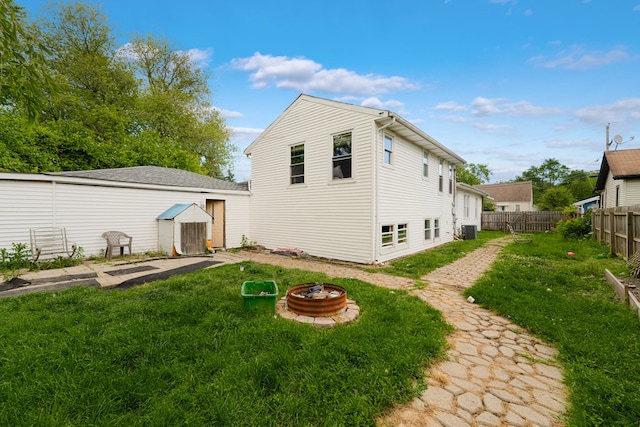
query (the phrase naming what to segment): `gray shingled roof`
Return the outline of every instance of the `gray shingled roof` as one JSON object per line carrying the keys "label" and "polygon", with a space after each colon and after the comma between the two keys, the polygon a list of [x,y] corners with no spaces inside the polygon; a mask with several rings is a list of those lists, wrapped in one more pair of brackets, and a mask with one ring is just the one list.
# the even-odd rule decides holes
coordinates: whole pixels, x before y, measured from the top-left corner
{"label": "gray shingled roof", "polygon": [[93,170],[46,173],[48,175],[53,175],[74,177],[121,182],[147,184],[210,189],[240,191],[248,191],[248,184],[231,182],[218,179],[183,170],[152,166],[139,166],[125,168]]}

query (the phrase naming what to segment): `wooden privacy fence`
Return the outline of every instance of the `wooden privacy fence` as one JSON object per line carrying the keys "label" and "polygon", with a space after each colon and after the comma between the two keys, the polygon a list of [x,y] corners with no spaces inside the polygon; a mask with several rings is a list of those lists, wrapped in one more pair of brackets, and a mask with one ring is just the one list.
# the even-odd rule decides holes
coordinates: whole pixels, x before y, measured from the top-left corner
{"label": "wooden privacy fence", "polygon": [[600,242],[607,242],[610,247],[610,254],[620,256],[627,258],[640,250],[640,204],[635,206],[619,207],[600,209],[596,209],[592,211],[592,224],[593,236]]}
{"label": "wooden privacy fence", "polygon": [[508,221],[516,232],[543,232],[548,231],[554,228],[558,222],[564,219],[564,214],[559,211],[524,211],[518,212],[498,211],[494,212],[490,211],[483,211],[481,217],[481,230],[487,230],[508,232],[506,225]]}

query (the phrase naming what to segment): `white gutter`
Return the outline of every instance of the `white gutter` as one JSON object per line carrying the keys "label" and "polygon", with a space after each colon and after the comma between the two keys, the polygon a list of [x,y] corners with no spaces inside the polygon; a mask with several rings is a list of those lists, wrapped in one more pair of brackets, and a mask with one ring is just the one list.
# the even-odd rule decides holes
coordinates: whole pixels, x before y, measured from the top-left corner
{"label": "white gutter", "polygon": [[0,181],[19,181],[42,182],[47,182],[64,184],[83,185],[106,187],[113,187],[143,189],[184,192],[207,193],[211,193],[235,195],[249,195],[250,191],[236,190],[230,190],[199,187],[183,187],[154,184],[148,184],[105,180],[88,178],[35,174],[9,173],[0,173]]}

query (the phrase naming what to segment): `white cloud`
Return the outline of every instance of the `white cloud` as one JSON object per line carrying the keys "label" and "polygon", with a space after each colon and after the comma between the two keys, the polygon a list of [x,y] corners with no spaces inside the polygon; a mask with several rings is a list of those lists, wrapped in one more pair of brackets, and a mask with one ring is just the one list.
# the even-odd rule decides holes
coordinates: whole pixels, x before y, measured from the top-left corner
{"label": "white cloud", "polygon": [[502,125],[488,124],[476,122],[473,125],[475,128],[488,133],[509,133],[513,130],[512,127],[506,125]]}
{"label": "white cloud", "polygon": [[497,106],[504,100],[499,98],[492,99],[488,99],[483,97],[477,97],[472,101],[471,106],[473,108],[472,113],[473,115],[482,117],[494,114],[502,113],[502,110]]}
{"label": "white cloud", "polygon": [[376,97],[371,97],[362,101],[361,104],[363,106],[376,108],[381,109],[391,109],[396,110],[403,107],[405,103],[395,100],[382,101]]}
{"label": "white cloud", "polygon": [[562,114],[563,110],[559,108],[552,108],[538,107],[533,105],[527,101],[520,101],[518,102],[505,104],[503,108],[504,113],[510,116],[519,117],[538,117],[550,115],[555,115]]}
{"label": "white cloud", "polygon": [[455,112],[463,111],[467,110],[467,107],[459,104],[454,101],[446,101],[448,102],[443,102],[438,104],[433,108],[436,110],[449,110]]}
{"label": "white cloud", "polygon": [[529,16],[533,14],[533,11],[530,9],[526,9],[528,10],[525,10],[524,14],[525,16]]}
{"label": "white cloud", "polygon": [[254,71],[250,76],[254,88],[262,88],[273,86],[280,88],[291,89],[301,92],[321,91],[328,93],[344,93],[352,95],[378,95],[397,91],[418,89],[418,85],[411,82],[405,78],[396,76],[388,77],[371,74],[362,75],[355,72],[341,68],[333,69],[325,69],[322,65],[304,57],[294,58],[279,56],[263,55],[257,51],[252,57],[232,59],[231,64],[234,68],[246,71]]}
{"label": "white cloud", "polygon": [[633,10],[634,11],[640,11],[640,5],[638,5],[634,7]]}
{"label": "white cloud", "polygon": [[529,61],[537,65],[547,68],[560,68],[576,70],[583,70],[608,65],[614,63],[621,62],[633,59],[633,56],[627,52],[627,48],[624,46],[615,47],[607,51],[595,50],[589,51],[580,46],[573,46],[568,49],[561,51],[552,59],[542,56],[531,57]]}
{"label": "white cloud", "polygon": [[473,116],[484,117],[491,115],[502,114],[513,117],[539,117],[551,115],[558,115],[564,113],[563,109],[548,107],[539,107],[532,104],[528,101],[508,102],[502,98],[489,99],[482,97],[477,97],[471,104]]}
{"label": "white cloud", "polygon": [[261,134],[264,130],[265,129],[258,128],[236,127],[231,127],[231,129],[233,133],[235,138],[244,137],[248,137],[257,136]]}
{"label": "white cloud", "polygon": [[606,123],[622,123],[628,121],[637,121],[640,117],[640,98],[625,98],[612,103],[582,108],[574,112],[574,116],[585,123],[593,125],[602,125]]}
{"label": "white cloud", "polygon": [[220,115],[225,118],[243,118],[244,114],[240,112],[233,111],[219,108],[216,108],[217,111],[219,111]]}
{"label": "white cloud", "polygon": [[189,56],[192,61],[196,64],[196,67],[201,68],[208,66],[211,59],[213,55],[213,48],[201,49],[193,48],[195,49],[190,49],[186,51],[178,51],[178,53],[183,54]]}

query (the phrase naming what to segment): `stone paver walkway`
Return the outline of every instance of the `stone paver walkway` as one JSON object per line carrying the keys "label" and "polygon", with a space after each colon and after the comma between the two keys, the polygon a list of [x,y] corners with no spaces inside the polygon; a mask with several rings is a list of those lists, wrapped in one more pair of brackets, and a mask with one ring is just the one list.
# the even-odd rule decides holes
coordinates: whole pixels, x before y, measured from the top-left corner
{"label": "stone paver walkway", "polygon": [[240,257],[263,263],[323,272],[333,277],[351,277],[393,289],[405,289],[418,296],[443,313],[444,318],[457,329],[447,338],[450,346],[447,360],[432,366],[425,374],[429,387],[408,406],[395,409],[392,413],[379,420],[381,426],[413,427],[424,426],[466,427],[471,426],[504,426],[527,427],[531,426],[554,427],[561,426],[566,404],[566,391],[563,381],[563,372],[555,360],[556,350],[520,329],[505,319],[466,300],[460,291],[470,286],[490,267],[501,249],[509,240],[499,239],[422,278],[429,284],[425,289],[415,290],[413,280],[362,271],[356,268],[320,262],[295,259],[259,253],[243,252]]}

